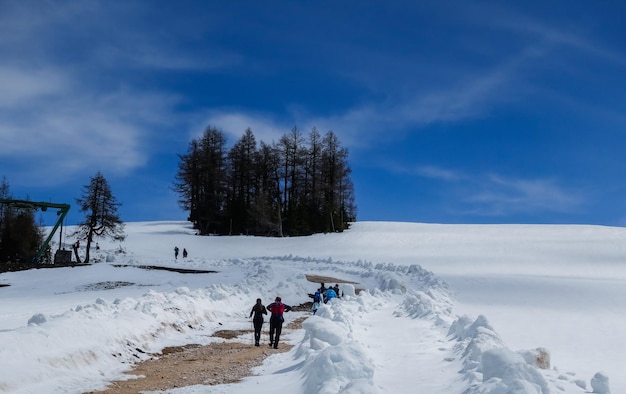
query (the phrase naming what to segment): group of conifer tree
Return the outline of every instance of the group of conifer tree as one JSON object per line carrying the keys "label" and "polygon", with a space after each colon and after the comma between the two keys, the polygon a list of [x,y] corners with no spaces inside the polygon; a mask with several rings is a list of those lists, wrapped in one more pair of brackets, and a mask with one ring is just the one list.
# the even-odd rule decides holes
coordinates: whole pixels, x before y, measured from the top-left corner
{"label": "group of conifer tree", "polygon": [[349,176],[351,172],[348,162],[348,150],[341,147],[336,135],[331,130],[322,136],[314,127],[306,137],[296,127],[271,145],[261,141],[258,146],[253,131],[249,127],[240,139],[228,150],[225,134],[220,130],[211,126],[206,128],[202,136],[190,142],[187,153],[179,155],[180,162],[173,189],[179,194],[179,205],[190,214],[188,219],[201,235],[211,234],[230,235],[240,234],[285,236],[306,235],[314,233],[343,231],[356,217],[353,184]]}
{"label": "group of conifer tree", "polygon": [[[14,200],[9,190],[9,184],[4,177],[0,183],[0,272],[7,270],[29,268],[30,265],[42,263],[53,263],[52,254],[49,245],[39,260],[35,260],[37,252],[44,243],[45,228],[42,223],[38,224],[34,221],[37,206],[25,203],[30,200]],[[90,180],[89,184],[83,186],[83,194],[76,200],[79,210],[85,214],[85,219],[77,224],[72,236],[79,241],[72,245],[76,263],[89,263],[91,246],[98,238],[110,238],[121,242],[125,237],[123,223],[118,214],[117,210],[120,204],[112,193],[108,181],[99,170]],[[84,241],[84,257],[80,256],[78,252],[80,241]],[[65,249],[65,245],[58,245],[58,249]]]}
{"label": "group of conifer tree", "polygon": [[[35,213],[31,210],[16,209],[12,207],[0,204],[0,262],[14,261],[25,261],[30,262],[35,256],[37,251],[42,244],[44,233],[43,228],[36,222]],[[11,195],[8,181],[4,177],[0,182],[0,199],[11,199]],[[49,253],[43,257],[49,259]]]}
{"label": "group of conifer tree", "polygon": [[[356,219],[353,184],[350,178],[351,169],[348,164],[348,151],[341,146],[336,135],[331,130],[322,136],[314,127],[306,137],[296,128],[270,145],[263,142],[258,146],[252,130],[248,128],[229,150],[224,132],[209,126],[200,138],[192,140],[186,154],[179,155],[180,161],[173,188],[179,193],[179,205],[189,213],[189,219],[200,234],[235,234],[290,236],[342,231]],[[83,195],[76,199],[80,210],[86,214],[84,221],[78,224],[73,236],[86,242],[84,260],[78,255],[78,241],[73,247],[77,263],[88,263],[91,243],[98,237],[109,237],[116,240],[124,240],[123,225],[117,212],[118,203],[102,173],[97,172],[83,188]],[[35,210],[0,204],[0,262],[30,261],[42,243],[44,233],[43,226],[35,224]],[[0,184],[0,200],[12,200],[7,180],[3,178]],[[45,262],[51,261],[49,249],[44,257]]]}

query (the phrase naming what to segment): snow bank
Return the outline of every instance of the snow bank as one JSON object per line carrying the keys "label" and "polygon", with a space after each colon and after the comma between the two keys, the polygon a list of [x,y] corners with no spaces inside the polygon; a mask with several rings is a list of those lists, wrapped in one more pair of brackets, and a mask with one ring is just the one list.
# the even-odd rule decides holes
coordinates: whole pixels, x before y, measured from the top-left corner
{"label": "snow bank", "polygon": [[[124,377],[122,374],[132,363],[149,358],[149,354],[159,352],[166,346],[187,344],[191,341],[208,343],[211,339],[206,334],[226,327],[220,322],[233,321],[233,313],[249,309],[252,288],[266,285],[268,268],[265,263],[245,264],[252,277],[235,286],[213,284],[193,291],[186,287],[181,287],[172,292],[165,292],[149,290],[139,297],[116,298],[112,302],[100,297],[91,303],[76,305],[65,312],[56,314],[36,313],[29,318],[26,326],[2,332],[2,343],[13,345],[0,347],[0,359],[12,361],[4,366],[0,383],[0,391],[16,393],[44,392],[51,393],[80,392],[102,388],[104,380]],[[241,263],[233,261],[225,264],[235,266]]]}
{"label": "snow bank", "polygon": [[[95,389],[97,386],[90,386],[88,381],[100,382],[102,374],[109,375],[119,373],[130,363],[146,359],[149,353],[161,350],[158,344],[164,336],[184,342],[185,332],[207,323],[210,315],[210,299],[200,294],[188,294],[184,288],[178,293],[158,293],[150,291],[140,299],[116,299],[112,304],[99,297],[93,304],[79,305],[63,314],[47,316],[39,312],[29,319],[27,326],[2,335],[14,337],[16,346],[0,350],[1,359],[12,361],[4,367],[2,388],[8,392],[38,392],[59,393],[82,389]],[[18,344],[29,343],[27,350]],[[82,375],[80,379],[74,378],[76,374]],[[23,380],[28,375],[27,383]]]}
{"label": "snow bank", "polygon": [[474,383],[464,394],[504,394],[509,393],[526,394],[549,394],[548,384],[535,367],[527,363],[523,356],[506,348],[500,337],[490,325],[485,317],[481,315],[473,322],[466,316],[460,318],[450,326],[449,334],[458,341],[456,348],[462,355],[464,362],[464,367],[463,371],[467,380]]}
{"label": "snow bank", "polygon": [[609,379],[606,374],[602,372],[597,372],[591,380],[591,385],[594,393],[603,394],[610,394],[609,383]]}
{"label": "snow bank", "polygon": [[[374,289],[361,292],[358,296],[354,296],[348,285],[343,299],[334,299],[320,307],[316,314],[303,322],[304,337],[297,347],[295,358],[302,361],[300,372],[304,381],[303,392],[324,394],[349,393],[369,394],[379,392],[374,382],[375,367],[361,343],[354,337],[355,316],[367,314],[386,302],[387,294],[403,294],[404,300],[398,307],[402,309],[412,318],[431,318],[450,314],[451,296],[445,284],[430,273],[418,266],[401,267],[388,264],[376,266],[375,282],[379,285]],[[442,318],[432,320],[442,321]]]}
{"label": "snow bank", "polygon": [[333,320],[330,310],[332,306],[325,305],[318,312],[319,316],[314,316],[304,321],[305,338],[298,348],[296,356],[305,360],[303,366],[302,373],[304,380],[303,392],[308,393],[373,393],[377,392],[373,384],[374,366],[367,358],[361,346],[349,338],[350,328],[350,323],[344,319]]}
{"label": "snow bank", "polygon": [[[549,365],[549,350],[542,348],[515,352],[507,348],[500,337],[489,323],[486,317],[481,315],[473,321],[466,316],[462,316],[452,323],[449,330],[449,335],[457,341],[455,348],[462,358],[464,365],[462,372],[466,380],[472,384],[463,394],[547,394],[551,392],[550,387],[555,387],[564,391],[567,384],[569,391],[579,389],[584,393],[585,383],[572,378],[573,374],[561,374],[556,371],[545,370]],[[608,377],[598,372],[591,381],[595,393],[608,393]]]}

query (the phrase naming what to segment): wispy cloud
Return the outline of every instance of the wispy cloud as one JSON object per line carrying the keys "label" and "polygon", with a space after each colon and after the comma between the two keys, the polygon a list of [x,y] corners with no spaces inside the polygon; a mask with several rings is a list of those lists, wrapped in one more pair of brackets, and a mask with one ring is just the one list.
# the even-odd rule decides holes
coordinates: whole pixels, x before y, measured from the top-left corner
{"label": "wispy cloud", "polygon": [[464,175],[457,171],[452,170],[430,165],[423,166],[418,166],[415,170],[415,174],[422,177],[447,181],[457,181],[463,179]]}
{"label": "wispy cloud", "polygon": [[190,38],[191,44],[182,44],[180,38],[161,34],[148,34],[149,30],[138,31],[126,26],[126,29],[108,34],[106,40],[101,39],[96,46],[88,48],[87,55],[90,61],[103,68],[128,68],[176,71],[208,72],[238,65],[243,61],[243,56],[232,50],[222,48],[216,45],[210,45],[203,43],[200,50],[194,45],[194,40]]}
{"label": "wispy cloud", "polygon": [[[20,64],[32,63],[47,66],[52,62],[58,66],[75,67],[75,71],[93,71],[93,67],[101,68],[134,68],[185,71],[214,70],[240,63],[243,57],[234,51],[216,46],[205,46],[198,52],[198,40],[206,34],[211,23],[200,23],[199,15],[191,14],[183,20],[173,15],[164,16],[150,6],[128,3],[114,3],[87,0],[79,2],[32,2],[28,1],[0,4],[0,46],[5,56],[4,61]],[[154,18],[161,19],[158,26],[151,24]],[[203,22],[210,22],[208,15]]]}
{"label": "wispy cloud", "polygon": [[[306,111],[288,111],[287,117],[294,120],[297,125],[309,129],[314,126],[322,130],[333,130],[339,135],[344,143],[351,148],[364,149],[378,145],[383,141],[395,141],[402,140],[410,133],[422,132],[430,125],[455,123],[487,117],[496,109],[522,98],[529,90],[523,76],[525,69],[539,57],[543,56],[543,52],[532,45],[479,70],[460,69],[456,78],[445,79],[440,85],[424,87],[417,86],[410,95],[399,95],[393,86],[388,87],[388,95],[380,101],[370,101],[323,116],[316,115]],[[235,116],[243,118],[266,117],[258,114],[250,115],[243,110]],[[274,119],[275,123],[285,123],[280,119]]]}
{"label": "wispy cloud", "polygon": [[574,212],[580,209],[585,203],[585,197],[579,192],[567,189],[559,185],[555,180],[538,178],[539,179],[507,177],[495,174],[491,174],[479,179],[473,189],[476,191],[468,193],[464,200],[470,208],[470,213],[491,216],[505,216],[520,213],[565,212]]}
{"label": "wispy cloud", "polygon": [[[510,90],[515,68],[522,61],[516,57],[501,65],[474,77],[468,77],[461,81],[455,81],[447,88],[415,92],[411,98],[392,98],[382,102],[367,102],[323,117],[310,112],[287,108],[286,115],[280,116],[243,109],[212,109],[207,120],[219,128],[244,130],[248,127],[270,130],[273,136],[287,132],[295,125],[303,130],[309,130],[314,127],[323,132],[331,130],[338,134],[344,144],[351,148],[366,149],[383,141],[402,140],[410,131],[420,131],[426,126],[433,124],[454,122],[486,116],[493,106],[503,102],[504,92]],[[519,57],[527,57],[529,53],[523,53]]]}
{"label": "wispy cloud", "polygon": [[[280,128],[283,134],[295,125],[308,131],[314,126],[323,132],[332,130],[338,134],[345,145],[352,148],[364,149],[385,140],[390,141],[403,139],[409,132],[420,131],[426,126],[433,124],[454,122],[486,116],[493,107],[504,102],[502,98],[511,87],[516,65],[520,60],[514,59],[491,70],[459,82],[455,82],[450,87],[437,90],[416,92],[410,99],[390,99],[383,102],[369,102],[328,115],[321,116],[304,111],[291,111],[281,118],[275,115],[266,114],[245,110],[212,110],[211,119],[216,122],[218,127],[224,127],[228,124],[234,124],[241,128],[245,122],[258,121],[262,126],[273,125],[270,129]],[[247,124],[254,129],[254,123]],[[529,56],[525,53],[519,56]]]}
{"label": "wispy cloud", "polygon": [[520,214],[537,214],[553,212],[568,213],[576,213],[583,208],[587,200],[584,193],[561,185],[558,180],[547,178],[519,177],[494,173],[473,174],[454,169],[431,165],[420,165],[416,167],[412,167],[400,164],[390,165],[384,166],[390,171],[413,175],[418,177],[441,181],[438,187],[443,202],[448,205],[453,206],[456,214],[471,215],[490,217],[504,217]]}
{"label": "wispy cloud", "polygon": [[139,93],[132,91],[122,91],[94,94],[82,91],[71,90],[61,95],[41,95],[30,100],[28,110],[24,112],[18,108],[0,108],[0,160],[3,164],[3,170],[11,174],[15,164],[20,170],[13,182],[23,184],[38,184],[62,181],[83,173],[100,169],[116,174],[122,174],[145,164],[149,153],[148,145],[153,138],[153,134],[173,122],[172,108],[178,99],[162,94]]}
{"label": "wispy cloud", "polygon": [[57,71],[52,69],[29,68],[31,69],[3,66],[0,63],[0,85],[2,89],[0,96],[0,109],[5,108],[18,108],[30,103],[30,101],[62,93],[67,89],[69,82],[65,76]]}
{"label": "wispy cloud", "polygon": [[92,175],[95,170],[122,176],[146,164],[158,142],[173,137],[171,130],[184,130],[184,122],[177,108],[181,97],[161,90],[150,90],[134,86],[121,75],[125,69],[136,68],[150,72],[155,69],[184,70],[211,69],[238,61],[237,57],[221,51],[219,58],[207,52],[204,56],[176,45],[173,40],[158,40],[153,30],[136,28],[130,21],[141,16],[142,12],[126,13],[122,4],[103,7],[102,2],[86,2],[38,3],[36,7],[30,2],[0,3],[0,81],[0,167],[13,185],[41,185],[52,182],[57,184],[73,180],[77,176]]}
{"label": "wispy cloud", "polygon": [[[487,26],[493,29],[483,34],[511,33],[515,43],[505,48],[489,48],[490,57],[484,56],[481,65],[447,64],[444,72],[431,71],[423,77],[435,79],[440,83],[417,83],[407,74],[406,86],[414,86],[413,94],[399,94],[399,88],[388,85],[384,101],[365,103],[330,116],[311,119],[317,125],[329,124],[343,134],[349,145],[363,147],[379,143],[381,139],[403,139],[409,132],[422,132],[428,125],[460,122],[488,117],[494,111],[517,101],[524,103],[529,96],[547,100],[562,93],[564,98],[571,97],[571,93],[545,92],[548,87],[536,84],[535,80],[547,67],[557,64],[566,68],[577,67],[575,60],[583,56],[617,65],[626,65],[626,56],[590,36],[586,36],[582,30],[556,24],[548,24],[521,14],[504,10],[500,13],[480,12],[475,22],[481,29]],[[573,104],[582,114],[593,109],[594,102],[578,102]],[[617,117],[624,111],[612,111],[608,116]]]}
{"label": "wispy cloud", "polygon": [[[118,94],[114,89],[97,92],[90,87],[88,74],[94,72],[92,64],[107,68],[148,68],[168,70],[211,70],[242,62],[242,57],[236,53],[216,47],[203,50],[201,54],[181,46],[170,36],[151,29],[134,29],[128,24],[136,22],[137,12],[123,12],[127,6],[118,5],[109,9],[96,1],[83,4],[54,8],[47,17],[43,11],[37,11],[30,19],[25,7],[13,7],[2,20],[24,20],[24,24],[10,22],[4,28],[4,38],[0,38],[0,47],[28,50],[30,59],[38,59],[42,67],[23,70],[16,67],[6,59],[0,62],[0,81],[7,84],[9,93],[0,99],[0,107],[15,106],[21,101],[33,98],[51,97],[57,105],[58,114],[53,116],[45,111],[33,117],[42,119],[37,126],[43,125],[45,119],[63,117],[64,129],[85,129],[83,118],[91,120],[104,117],[106,109],[113,111],[105,120],[104,127],[90,126],[96,128],[125,130],[123,136],[140,135],[142,119],[133,121],[131,117],[119,116],[120,107],[115,108],[111,105],[89,108],[89,103],[95,106]],[[455,122],[484,116],[518,85],[516,74],[519,66],[530,56],[528,52],[522,52],[482,70],[459,70],[458,78],[446,80],[436,89],[417,89],[408,97],[396,96],[392,89],[384,101],[367,102],[323,116],[308,112],[288,111],[286,117],[244,109],[207,109],[201,114],[194,131],[201,130],[209,124],[223,129],[237,140],[247,127],[251,127],[259,139],[265,141],[276,140],[295,125],[307,133],[314,125],[322,132],[333,130],[349,148],[367,148],[382,141],[402,139],[406,134],[434,123]],[[94,33],[91,40],[79,43],[69,68],[63,62],[67,60],[47,46],[51,35],[68,35],[73,41],[82,35],[67,33],[58,27],[77,21],[67,27],[75,32],[92,23],[88,31]],[[147,106],[140,110],[137,100],[168,100],[167,94],[149,93],[131,98],[132,90],[123,95],[133,103],[132,107],[145,113]],[[16,132],[24,126],[7,115],[0,119],[6,129]],[[173,114],[173,109],[162,102],[151,116]],[[64,116],[70,107],[82,108],[83,113]],[[122,18],[114,30],[109,27],[114,18]],[[72,71],[65,74],[54,70],[62,67]],[[193,42],[193,36],[187,31],[186,38]],[[294,103],[285,103],[286,107]]]}
{"label": "wispy cloud", "polygon": [[[228,142],[232,143],[240,139],[248,127],[252,130],[258,144],[262,141],[268,144],[278,140],[295,126],[300,128],[300,125],[290,124],[285,120],[278,120],[268,114],[251,112],[252,111],[220,110],[211,110],[200,114],[192,125],[190,133],[192,138],[199,137],[207,126],[215,127],[223,131],[228,138]],[[309,132],[306,130],[300,129],[305,134]]]}
{"label": "wispy cloud", "polygon": [[551,24],[532,18],[520,13],[513,13],[501,10],[499,16],[481,21],[502,31],[507,31],[516,33],[535,40],[539,43],[570,48],[588,56],[610,62],[623,65],[626,64],[626,57],[623,52],[612,48],[610,46],[593,36],[587,26],[573,25],[567,25],[565,21],[559,25]]}

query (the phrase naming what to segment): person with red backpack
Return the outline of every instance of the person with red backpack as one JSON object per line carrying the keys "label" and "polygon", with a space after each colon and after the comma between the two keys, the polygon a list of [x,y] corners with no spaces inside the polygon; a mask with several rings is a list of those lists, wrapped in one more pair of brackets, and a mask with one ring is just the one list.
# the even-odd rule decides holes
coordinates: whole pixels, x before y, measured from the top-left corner
{"label": "person with red backpack", "polygon": [[283,312],[288,312],[293,308],[290,306],[282,303],[281,297],[276,297],[275,301],[267,306],[267,310],[271,311],[270,324],[270,329],[269,334],[270,340],[269,347],[274,347],[272,348],[277,349],[282,329],[282,325],[284,321]]}

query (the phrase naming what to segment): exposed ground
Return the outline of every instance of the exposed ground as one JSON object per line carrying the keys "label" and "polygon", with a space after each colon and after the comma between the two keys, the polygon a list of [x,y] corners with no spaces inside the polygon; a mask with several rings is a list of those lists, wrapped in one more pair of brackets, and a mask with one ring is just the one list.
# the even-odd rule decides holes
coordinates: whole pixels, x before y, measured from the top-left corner
{"label": "exposed ground", "polygon": [[85,264],[70,263],[68,264],[59,263],[55,264],[45,264],[39,263],[25,262],[19,261],[15,262],[7,261],[9,262],[2,261],[0,264],[0,273],[7,272],[11,272],[28,270],[33,269],[54,268],[69,267],[84,266]]}
{"label": "exposed ground", "polygon": [[[252,346],[252,330],[233,331],[228,330],[216,331],[214,336],[222,338],[226,341],[203,346],[197,345],[188,345],[177,347],[165,348],[161,354],[155,355],[149,360],[138,363],[128,374],[131,379],[112,382],[106,390],[89,392],[89,394],[135,394],[145,391],[165,390],[200,384],[211,385],[233,383],[251,375],[253,368],[262,364],[263,360],[268,356],[275,353],[288,351],[293,346],[283,343],[279,344],[279,349],[269,348],[265,342],[259,347]],[[288,335],[290,330],[301,328],[305,316],[292,322],[285,326],[282,336]],[[310,310],[310,306],[303,305],[298,307]],[[245,342],[241,342],[242,338],[246,338]]]}

